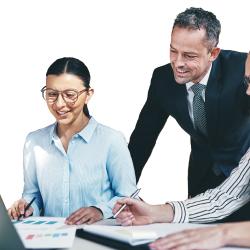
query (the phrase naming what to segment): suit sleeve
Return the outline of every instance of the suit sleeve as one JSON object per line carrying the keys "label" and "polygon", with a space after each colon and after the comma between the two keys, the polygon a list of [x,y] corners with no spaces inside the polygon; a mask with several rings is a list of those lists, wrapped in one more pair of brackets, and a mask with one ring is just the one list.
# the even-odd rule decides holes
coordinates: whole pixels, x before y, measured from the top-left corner
{"label": "suit sleeve", "polygon": [[158,101],[155,88],[156,83],[155,78],[155,70],[151,80],[151,84],[148,92],[148,96],[145,104],[140,114],[135,128],[130,138],[129,147],[130,152],[133,162],[135,171],[136,179],[137,183],[139,179],[142,171],[154,147],[159,134],[164,126],[169,115],[163,110]]}

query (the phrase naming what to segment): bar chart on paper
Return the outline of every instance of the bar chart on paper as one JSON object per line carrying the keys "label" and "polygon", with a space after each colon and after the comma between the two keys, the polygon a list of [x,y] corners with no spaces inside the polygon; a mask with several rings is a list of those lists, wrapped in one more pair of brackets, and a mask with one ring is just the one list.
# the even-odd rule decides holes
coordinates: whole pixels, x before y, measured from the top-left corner
{"label": "bar chart on paper", "polygon": [[28,217],[21,221],[16,221],[12,220],[13,225],[14,225],[17,230],[43,230],[56,229],[61,227],[65,225],[64,221],[65,223],[66,218],[52,217]]}
{"label": "bar chart on paper", "polygon": [[19,230],[17,231],[23,243],[26,248],[68,248],[72,247],[75,235],[76,227],[74,226],[72,227],[67,229],[49,230],[46,231],[42,230]]}

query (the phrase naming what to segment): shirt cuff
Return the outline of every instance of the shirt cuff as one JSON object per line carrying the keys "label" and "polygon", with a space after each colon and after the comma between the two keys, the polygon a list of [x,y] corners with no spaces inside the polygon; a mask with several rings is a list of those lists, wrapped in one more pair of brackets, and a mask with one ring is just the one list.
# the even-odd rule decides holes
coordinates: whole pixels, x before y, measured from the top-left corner
{"label": "shirt cuff", "polygon": [[95,207],[101,210],[103,214],[103,220],[106,219],[107,219],[113,216],[112,209],[106,205],[102,204],[99,204],[92,206]]}
{"label": "shirt cuff", "polygon": [[172,202],[166,202],[166,204],[170,204],[173,208],[174,212],[174,218],[172,222],[173,223],[188,223],[189,221],[189,216],[188,211],[183,202],[179,201],[174,201]]}

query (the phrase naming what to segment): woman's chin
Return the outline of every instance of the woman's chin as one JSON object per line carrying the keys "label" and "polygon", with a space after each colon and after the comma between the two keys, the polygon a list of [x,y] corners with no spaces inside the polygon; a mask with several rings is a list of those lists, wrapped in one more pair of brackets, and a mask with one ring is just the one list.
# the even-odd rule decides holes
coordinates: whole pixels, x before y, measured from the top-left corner
{"label": "woman's chin", "polygon": [[71,124],[71,120],[69,119],[56,119],[58,124],[63,125],[67,125]]}

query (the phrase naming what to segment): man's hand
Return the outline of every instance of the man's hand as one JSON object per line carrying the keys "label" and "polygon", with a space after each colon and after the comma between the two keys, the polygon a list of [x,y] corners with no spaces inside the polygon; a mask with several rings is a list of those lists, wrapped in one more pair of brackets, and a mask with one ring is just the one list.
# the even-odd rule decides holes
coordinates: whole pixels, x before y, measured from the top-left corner
{"label": "man's hand", "polygon": [[[23,215],[26,217],[27,217],[33,213],[34,210],[31,205],[25,213],[25,216],[24,213],[24,211],[28,204],[26,200],[22,199],[22,198],[17,201],[15,201],[13,205],[8,210],[8,214],[10,218],[11,219],[18,220],[18,217],[21,215]],[[23,216],[20,219],[21,220],[23,220]]]}
{"label": "man's hand", "polygon": [[113,210],[113,214],[115,214],[123,204],[127,204],[127,205],[123,210],[117,217],[117,222],[121,223],[122,226],[140,225],[144,225],[159,222],[170,222],[173,220],[174,214],[172,207],[168,204],[160,205],[150,205],[146,203],[136,199],[128,198],[124,198],[122,199],[117,201],[117,203],[114,207]]}
{"label": "man's hand", "polygon": [[88,221],[88,225],[92,224],[93,222],[101,220],[103,217],[103,216],[102,212],[98,209],[94,207],[82,207],[73,213],[67,218],[66,219],[65,223],[69,225],[74,225],[74,224],[78,225],[82,224],[87,221]]}

